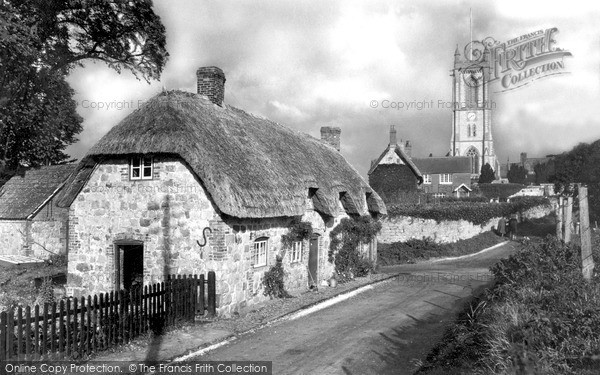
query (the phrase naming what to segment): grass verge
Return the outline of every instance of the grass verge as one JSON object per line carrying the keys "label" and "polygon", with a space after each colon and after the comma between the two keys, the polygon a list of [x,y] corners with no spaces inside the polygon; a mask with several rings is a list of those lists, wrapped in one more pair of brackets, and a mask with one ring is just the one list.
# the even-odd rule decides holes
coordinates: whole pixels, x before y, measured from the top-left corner
{"label": "grass verge", "polygon": [[[491,267],[496,282],[494,286],[469,304],[451,327],[447,329],[441,341],[430,353],[417,373],[422,374],[574,374],[597,374],[600,369],[600,277],[597,273],[590,283],[582,278],[580,249],[577,244],[565,244],[553,237],[549,236],[544,239],[524,242],[521,250]],[[600,236],[594,235],[594,259],[600,259]]]}
{"label": "grass verge", "polygon": [[506,241],[507,237],[501,237],[490,231],[481,234],[468,239],[458,241],[453,243],[443,244],[435,243],[431,238],[417,239],[413,239],[406,242],[398,242],[390,244],[378,243],[378,264],[381,266],[386,266],[398,264],[411,263],[432,258],[460,256],[474,253],[491,246]]}

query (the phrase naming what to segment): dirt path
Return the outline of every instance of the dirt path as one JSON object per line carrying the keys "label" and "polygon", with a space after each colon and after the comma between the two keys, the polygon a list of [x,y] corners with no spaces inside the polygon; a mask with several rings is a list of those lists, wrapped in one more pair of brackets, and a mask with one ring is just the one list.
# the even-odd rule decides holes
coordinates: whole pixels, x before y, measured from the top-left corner
{"label": "dirt path", "polygon": [[514,244],[508,244],[488,252],[461,260],[429,262],[419,264],[388,267],[384,272],[392,273],[401,272],[399,278],[338,304],[299,319],[280,323],[243,337],[227,345],[194,360],[264,360],[273,361],[274,374],[410,374],[416,369],[418,361],[423,358],[441,337],[444,325],[452,321],[465,302],[475,293],[492,280],[487,267],[514,250]]}

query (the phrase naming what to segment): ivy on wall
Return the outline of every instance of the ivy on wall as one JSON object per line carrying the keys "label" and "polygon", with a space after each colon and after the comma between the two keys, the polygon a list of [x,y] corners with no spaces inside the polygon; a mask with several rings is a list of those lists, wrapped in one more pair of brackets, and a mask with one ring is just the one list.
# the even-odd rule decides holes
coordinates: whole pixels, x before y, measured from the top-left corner
{"label": "ivy on wall", "polygon": [[287,234],[282,235],[282,244],[284,248],[291,248],[294,242],[307,240],[311,238],[313,231],[312,224],[309,222],[304,222],[299,219],[295,218],[291,223]]}
{"label": "ivy on wall", "polygon": [[330,238],[329,261],[334,263],[337,276],[340,282],[344,282],[356,276],[364,276],[374,269],[374,265],[372,261],[363,257],[360,253],[360,245],[370,243],[381,229],[381,224],[369,216],[354,218],[344,218],[330,233]]}

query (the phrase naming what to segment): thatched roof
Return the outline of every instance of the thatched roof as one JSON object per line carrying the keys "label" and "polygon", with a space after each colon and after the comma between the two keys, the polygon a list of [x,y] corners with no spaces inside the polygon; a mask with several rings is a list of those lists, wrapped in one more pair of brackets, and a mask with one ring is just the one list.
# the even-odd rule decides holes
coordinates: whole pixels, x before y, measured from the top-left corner
{"label": "thatched roof", "polygon": [[[357,212],[364,215],[370,212],[385,214],[385,207],[379,197],[337,151],[315,138],[227,105],[217,106],[203,96],[179,91],[169,91],[157,95],[110,130],[89,152],[72,179],[59,204],[66,206],[70,205],[92,171],[94,164],[104,158],[136,154],[168,154],[180,156],[203,183],[218,208],[227,215],[243,218],[273,217],[302,215],[306,209],[306,199],[310,188],[317,189],[313,196],[314,208],[327,215],[336,216],[341,192],[346,194],[344,200],[352,202]],[[365,202],[369,193],[369,208]]]}
{"label": "thatched roof", "polygon": [[5,219],[22,220],[35,213],[45,205],[51,198],[55,196],[69,176],[75,169],[78,165],[72,164],[46,166],[28,170],[22,175],[15,175],[0,188],[0,219]]}

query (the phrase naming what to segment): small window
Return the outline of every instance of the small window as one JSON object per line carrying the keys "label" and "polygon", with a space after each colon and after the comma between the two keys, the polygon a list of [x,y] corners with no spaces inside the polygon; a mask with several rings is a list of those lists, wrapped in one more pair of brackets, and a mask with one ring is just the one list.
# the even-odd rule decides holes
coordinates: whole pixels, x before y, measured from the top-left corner
{"label": "small window", "polygon": [[153,175],[153,158],[149,156],[139,157],[134,157],[131,159],[130,172],[130,179],[133,180],[148,179],[152,179]]}
{"label": "small window", "polygon": [[259,267],[267,265],[267,261],[268,239],[266,238],[260,238],[262,239],[257,239],[254,243],[252,258],[253,263],[254,267]]}
{"label": "small window", "polygon": [[301,262],[302,260],[302,256],[303,242],[301,241],[297,241],[293,243],[292,247],[291,256],[291,260],[290,260],[292,263],[297,262]]}
{"label": "small window", "polygon": [[430,174],[423,174],[423,183],[426,184],[430,184],[432,183],[431,176]]}
{"label": "small window", "polygon": [[440,174],[440,184],[451,184],[452,182],[452,175],[450,174]]}

